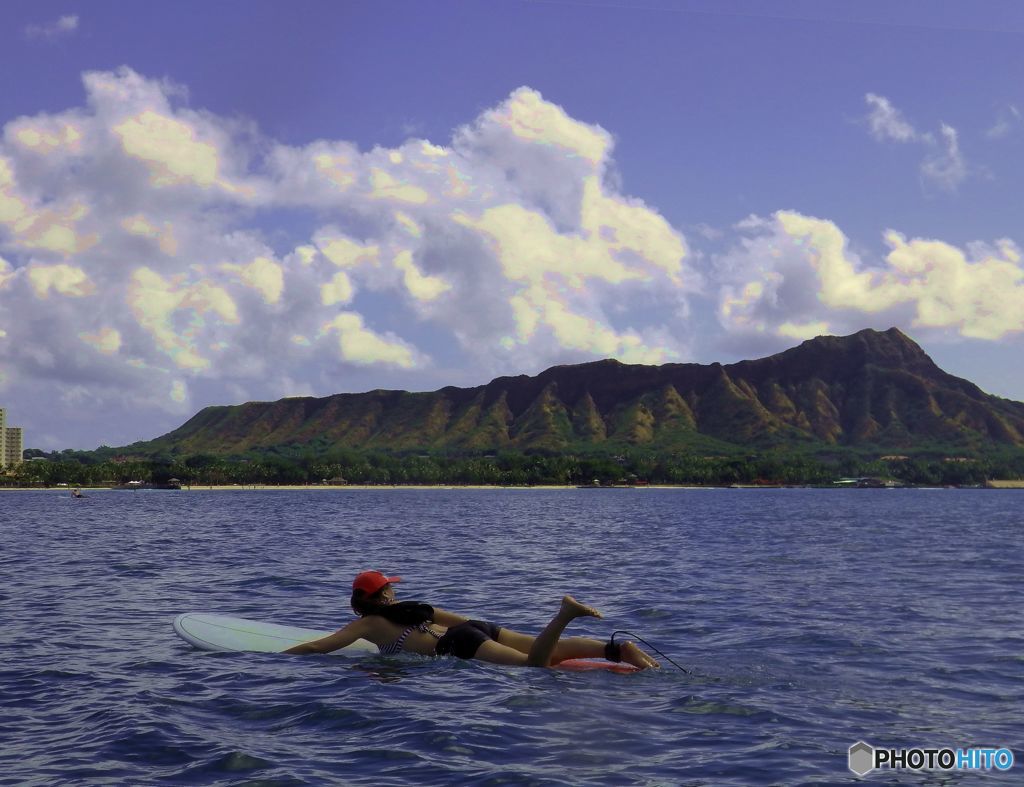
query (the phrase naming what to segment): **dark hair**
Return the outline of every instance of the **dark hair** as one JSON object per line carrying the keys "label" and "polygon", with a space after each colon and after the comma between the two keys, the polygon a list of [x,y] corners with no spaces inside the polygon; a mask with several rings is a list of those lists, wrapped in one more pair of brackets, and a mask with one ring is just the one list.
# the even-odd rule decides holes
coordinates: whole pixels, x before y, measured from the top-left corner
{"label": "dark hair", "polygon": [[406,601],[387,604],[381,603],[381,591],[371,594],[366,594],[364,590],[356,589],[352,594],[350,603],[354,611],[361,616],[378,615],[390,621],[400,625],[417,625],[432,620],[434,611],[431,605],[415,601]]}

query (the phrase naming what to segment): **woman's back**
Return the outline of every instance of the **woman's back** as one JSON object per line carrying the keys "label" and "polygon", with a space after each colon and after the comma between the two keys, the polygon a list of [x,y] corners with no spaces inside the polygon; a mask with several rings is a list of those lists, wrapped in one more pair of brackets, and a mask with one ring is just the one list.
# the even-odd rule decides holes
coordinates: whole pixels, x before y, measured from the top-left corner
{"label": "woman's back", "polygon": [[411,625],[402,625],[391,621],[378,614],[371,614],[363,618],[366,631],[364,638],[376,644],[385,655],[393,655],[403,651],[433,656],[437,640],[447,631],[446,627],[425,622]]}

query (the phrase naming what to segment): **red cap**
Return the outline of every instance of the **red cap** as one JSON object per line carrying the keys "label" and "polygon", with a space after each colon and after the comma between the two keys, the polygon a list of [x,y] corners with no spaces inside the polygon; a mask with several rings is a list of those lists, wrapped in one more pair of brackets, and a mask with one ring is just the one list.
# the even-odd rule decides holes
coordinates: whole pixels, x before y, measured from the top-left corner
{"label": "red cap", "polygon": [[400,576],[389,577],[378,571],[364,571],[357,575],[353,582],[353,590],[361,590],[367,595],[373,595],[382,589],[387,584],[402,581]]}

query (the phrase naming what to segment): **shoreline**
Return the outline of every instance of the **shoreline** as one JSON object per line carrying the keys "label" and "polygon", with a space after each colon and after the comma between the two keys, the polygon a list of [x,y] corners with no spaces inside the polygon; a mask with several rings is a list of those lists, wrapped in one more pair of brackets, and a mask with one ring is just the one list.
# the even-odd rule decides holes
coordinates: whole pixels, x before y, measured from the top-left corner
{"label": "shoreline", "polygon": [[[372,491],[477,490],[565,490],[588,489],[611,490],[703,490],[726,489],[738,490],[821,489],[850,489],[855,487],[836,485],[767,485],[735,484],[726,486],[653,484],[633,486],[617,486],[593,487],[585,485],[536,485],[530,486],[423,484],[395,485],[311,485],[232,484],[228,485],[185,485],[178,489],[115,489],[108,486],[97,487],[83,486],[51,487],[0,487],[0,492],[46,492],[68,494],[75,488],[85,493],[106,492],[198,492],[203,491],[226,492],[257,491]],[[1024,489],[1024,480],[992,480],[979,487],[914,486],[892,487],[898,489]]]}

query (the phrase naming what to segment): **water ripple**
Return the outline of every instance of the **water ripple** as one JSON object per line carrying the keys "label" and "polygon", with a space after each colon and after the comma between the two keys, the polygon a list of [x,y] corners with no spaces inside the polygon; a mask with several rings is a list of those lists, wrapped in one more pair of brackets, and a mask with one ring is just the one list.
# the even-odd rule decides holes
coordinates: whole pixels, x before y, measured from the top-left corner
{"label": "water ripple", "polygon": [[[1005,745],[1022,751],[1024,688],[1021,510],[1017,496],[969,491],[649,490],[618,494],[550,490],[95,493],[77,504],[50,492],[0,494],[0,603],[4,611],[4,661],[0,666],[0,784],[359,785],[854,784],[845,749],[859,738],[886,745]],[[544,625],[567,590],[602,609],[607,619],[576,621],[570,633],[606,637],[616,628],[635,632],[688,668],[629,675],[506,669],[448,659],[296,657],[198,653],[172,635],[169,622],[179,611],[206,610],[332,630],[351,619],[346,588],[353,573],[370,567],[403,573],[402,594],[532,632]],[[923,774],[899,780],[921,784],[959,783],[958,777]],[[1009,783],[1015,774],[990,773],[985,784]]]}

